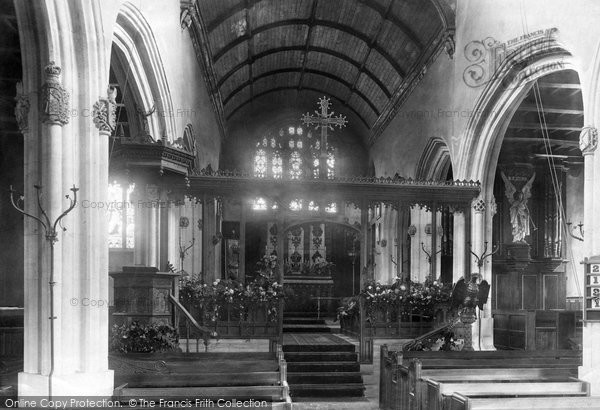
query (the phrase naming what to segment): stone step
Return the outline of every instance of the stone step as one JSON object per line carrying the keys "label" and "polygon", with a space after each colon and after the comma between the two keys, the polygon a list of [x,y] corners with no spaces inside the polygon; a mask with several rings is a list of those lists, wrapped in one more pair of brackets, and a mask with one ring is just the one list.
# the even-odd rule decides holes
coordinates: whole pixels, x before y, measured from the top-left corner
{"label": "stone step", "polygon": [[284,319],[289,318],[299,318],[297,317],[304,318],[317,318],[320,316],[322,317],[322,313],[321,315],[319,315],[319,313],[315,311],[307,312],[300,312],[290,311],[284,310]]}
{"label": "stone step", "polygon": [[319,361],[321,362],[291,362],[287,364],[287,368],[288,372],[293,372],[304,373],[313,372],[317,373],[322,372],[360,372],[360,364],[355,361],[341,362],[343,361],[325,362]]}
{"label": "stone step", "polygon": [[331,328],[326,325],[314,325],[292,324],[284,324],[283,328],[283,332],[290,333],[331,333]]}
{"label": "stone step", "polygon": [[283,345],[283,353],[292,352],[355,352],[355,346],[350,343],[341,345],[339,344],[325,344],[303,345]]}
{"label": "stone step", "polygon": [[363,383],[347,383],[343,384],[298,384],[290,386],[290,394],[292,400],[296,397],[326,397],[330,398],[335,397],[362,397],[365,389]]}
{"label": "stone step", "polygon": [[285,352],[285,359],[287,363],[304,362],[336,362],[340,361],[345,362],[355,361],[359,358],[356,352],[349,352],[347,351],[343,352],[330,351],[326,352]]}
{"label": "stone step", "polygon": [[325,325],[326,322],[325,319],[309,318],[303,318],[299,317],[297,318],[291,317],[293,318],[284,318],[283,321],[284,325],[289,324],[313,325]]}
{"label": "stone step", "polygon": [[363,381],[361,373],[357,372],[331,372],[309,373],[287,372],[287,380],[289,384],[335,384],[358,383],[362,383]]}

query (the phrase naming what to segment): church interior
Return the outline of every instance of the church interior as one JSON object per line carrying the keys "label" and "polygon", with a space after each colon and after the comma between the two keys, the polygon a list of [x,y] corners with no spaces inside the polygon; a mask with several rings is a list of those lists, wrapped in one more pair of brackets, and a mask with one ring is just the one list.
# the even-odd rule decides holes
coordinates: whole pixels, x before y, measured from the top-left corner
{"label": "church interior", "polygon": [[600,160],[595,161],[600,115],[600,3],[592,0],[230,0],[0,0],[0,403],[7,408],[39,405],[60,408],[111,407],[257,407],[291,409],[600,409],[600,285]]}

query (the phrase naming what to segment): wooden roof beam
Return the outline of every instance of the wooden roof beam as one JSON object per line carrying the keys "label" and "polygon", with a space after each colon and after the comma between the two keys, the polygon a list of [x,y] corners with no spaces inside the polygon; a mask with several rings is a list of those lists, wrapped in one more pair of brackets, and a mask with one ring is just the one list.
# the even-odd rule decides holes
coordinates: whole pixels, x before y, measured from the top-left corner
{"label": "wooden roof beam", "polygon": [[[553,107],[543,106],[543,112],[546,113],[566,115],[572,115],[583,116],[585,112],[581,109],[569,109],[565,108]],[[527,112],[538,112],[538,108],[534,105],[530,105],[522,104],[518,109],[518,111]]]}
{"label": "wooden roof beam", "polygon": [[537,83],[540,88],[544,88],[565,89],[575,89],[579,90],[581,89],[581,85],[577,83],[566,83],[548,82],[540,81]]}
{"label": "wooden roof beam", "polygon": [[316,17],[316,11],[318,0],[313,0],[311,8],[311,12],[309,20],[309,26],[305,44],[304,56],[303,60],[301,73],[298,84],[298,90],[301,91],[304,77],[304,72],[305,72],[309,49],[311,39],[315,21]]}
{"label": "wooden roof beam", "polygon": [[[351,84],[344,80],[330,73],[318,70],[306,69],[304,70],[298,66],[297,68],[287,68],[269,71],[261,74],[255,78],[255,80],[266,77],[282,73],[291,73],[296,72],[300,73],[304,72],[322,76],[337,82],[349,88],[351,87]],[[252,84],[250,81],[246,81],[234,90],[226,97],[224,98],[223,103],[225,105],[238,93],[245,88]],[[373,103],[361,91],[355,90],[356,94],[364,100],[375,113],[379,116],[379,112]]]}
{"label": "wooden roof beam", "polygon": [[[518,143],[528,143],[526,144],[536,143],[543,144],[543,140],[541,138],[509,137],[505,137],[503,141],[505,142]],[[550,139],[550,142],[553,144],[559,145],[563,147],[567,147],[571,148],[574,147],[578,148],[579,146],[578,141],[565,140],[555,139]]]}
{"label": "wooden roof beam", "polygon": [[[371,129],[369,125],[362,115],[351,106],[337,96],[331,95],[331,97],[338,101],[341,104],[351,110],[367,129]],[[285,90],[297,90],[297,86],[284,86],[280,87],[276,87],[262,92],[255,95],[254,98],[256,99],[262,96],[270,93],[277,92]],[[235,108],[226,118],[228,120],[239,110],[244,106],[248,104],[252,100],[246,100]],[[317,88],[311,87],[304,87],[302,91],[313,91],[322,94],[323,90]]]}
{"label": "wooden roof beam", "polygon": [[[577,132],[581,131],[581,127],[566,126],[553,124],[546,124],[544,127],[550,131],[568,131],[573,132],[577,131]],[[511,123],[508,128],[515,129],[541,130],[542,128],[541,124],[531,123]]]}
{"label": "wooden roof beam", "polygon": [[[358,69],[360,69],[360,63],[343,54],[331,49],[320,47],[309,46],[308,48],[309,52],[314,52],[327,54],[342,60],[352,65]],[[254,61],[272,54],[289,51],[302,51],[306,48],[303,44],[302,46],[289,46],[270,49],[257,54],[254,57]],[[246,60],[239,63],[224,75],[218,82],[218,88],[230,77],[243,67],[251,62]],[[391,98],[391,93],[381,81],[370,71],[365,67],[362,71],[380,87],[388,98]]]}
{"label": "wooden roof beam", "polygon": [[[341,31],[357,38],[367,44],[370,42],[370,38],[364,34],[357,31],[351,27],[340,23],[316,19],[311,23],[311,19],[288,19],[267,24],[255,28],[252,34],[252,36],[271,29],[291,25],[312,25],[326,27]],[[243,42],[248,40],[252,37],[247,33],[237,38],[226,45],[213,56],[213,61],[215,63],[227,53]],[[405,77],[406,73],[396,60],[390,55],[388,51],[379,46],[375,45],[374,49],[383,56],[394,69],[401,77]]]}
{"label": "wooden roof beam", "polygon": [[[211,32],[228,19],[237,13],[243,10],[245,6],[243,3],[238,3],[215,18],[207,27],[207,32]],[[425,48],[414,31],[395,16],[391,15],[388,20],[398,27],[415,45],[420,49]],[[369,0],[357,0],[357,2],[363,4],[372,9],[381,15],[385,14],[385,8],[373,1]],[[259,3],[265,0],[253,0],[252,5]]]}
{"label": "wooden roof beam", "polygon": [[363,59],[360,65],[359,69],[355,78],[350,88],[349,93],[347,100],[350,100],[351,96],[356,90],[356,86],[365,67],[372,50],[375,46],[377,44],[377,40],[380,34],[383,27],[384,23],[388,17],[391,12],[395,0],[391,0],[385,12],[381,17],[381,21],[377,30],[370,43],[369,42],[368,50]]}

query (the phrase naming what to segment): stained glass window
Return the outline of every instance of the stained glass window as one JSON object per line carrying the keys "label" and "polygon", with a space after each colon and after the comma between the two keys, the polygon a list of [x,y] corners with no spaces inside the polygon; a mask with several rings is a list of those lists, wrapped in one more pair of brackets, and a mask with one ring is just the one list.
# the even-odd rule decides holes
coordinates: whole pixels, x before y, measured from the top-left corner
{"label": "stained glass window", "polygon": [[134,246],[134,230],[135,224],[134,220],[135,216],[134,211],[134,207],[131,201],[131,195],[136,185],[131,184],[125,189],[117,182],[112,182],[108,188],[108,213],[109,248],[121,248],[132,249]]}
{"label": "stained glass window", "polygon": [[273,177],[278,179],[282,177],[283,170],[281,154],[280,156],[279,152],[275,152],[273,155],[272,162],[272,173]]}
{"label": "stained glass window", "polygon": [[289,206],[290,210],[294,211],[298,211],[302,210],[303,206],[303,200],[298,198],[291,201]]}
{"label": "stained glass window", "polygon": [[308,205],[308,210],[311,211],[318,212],[319,208],[318,204],[314,201],[310,201]]}
{"label": "stained glass window", "polygon": [[329,204],[325,207],[325,212],[330,213],[336,213],[337,211],[337,204],[334,202]]}
{"label": "stained glass window", "polygon": [[294,151],[290,156],[290,162],[289,160],[290,168],[289,172],[290,174],[290,178],[293,179],[300,179],[302,176],[302,159],[299,152],[298,151]]}
{"label": "stained glass window", "polygon": [[335,157],[334,153],[330,151],[327,155],[327,175],[328,179],[333,179],[335,176]]}
{"label": "stained glass window", "polygon": [[275,133],[261,137],[256,143],[256,150],[254,154],[253,163],[254,176],[258,178],[266,178],[271,177],[275,179],[288,178],[295,180],[303,178],[322,178],[321,172],[326,172],[325,176],[330,179],[335,178],[335,155],[333,149],[327,146],[327,160],[321,161],[320,142],[317,138],[313,138],[312,132],[301,127],[289,126],[278,129]]}
{"label": "stained glass window", "polygon": [[262,178],[266,177],[267,165],[267,160],[266,151],[263,149],[259,149],[256,153],[254,161],[254,171],[255,177]]}
{"label": "stained glass window", "polygon": [[252,207],[253,210],[266,210],[267,208],[267,204],[265,199],[261,197],[259,197],[255,199]]}

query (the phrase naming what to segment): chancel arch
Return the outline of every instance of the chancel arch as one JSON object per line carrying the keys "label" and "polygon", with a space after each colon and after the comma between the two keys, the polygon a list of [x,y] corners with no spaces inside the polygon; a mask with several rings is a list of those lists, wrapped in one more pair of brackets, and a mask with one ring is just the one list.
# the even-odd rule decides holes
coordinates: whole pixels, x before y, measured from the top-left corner
{"label": "chancel arch", "polygon": [[[175,116],[169,85],[160,54],[151,28],[142,14],[131,2],[127,1],[121,6],[117,17],[113,40],[115,48],[112,59],[119,83],[123,88],[127,88],[132,94],[132,101],[128,103],[131,117],[135,119],[136,111],[144,113],[149,123],[148,130],[155,141],[164,137],[169,141],[174,141],[177,137],[177,128],[174,120]],[[136,129],[137,133],[141,133],[145,130]]]}

